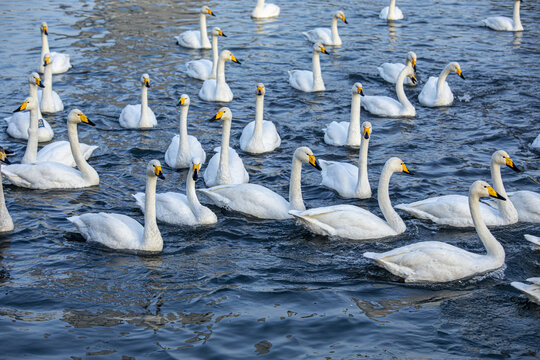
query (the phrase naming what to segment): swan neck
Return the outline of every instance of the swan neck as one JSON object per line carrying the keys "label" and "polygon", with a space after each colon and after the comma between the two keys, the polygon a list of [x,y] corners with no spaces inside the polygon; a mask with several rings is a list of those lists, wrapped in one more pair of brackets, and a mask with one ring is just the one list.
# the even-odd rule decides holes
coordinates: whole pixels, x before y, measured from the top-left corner
{"label": "swan neck", "polygon": [[520,5],[521,1],[514,1],[513,16],[513,21],[514,29],[515,31],[519,31],[523,30],[523,28],[520,19]]}
{"label": "swan neck", "polygon": [[179,150],[177,153],[177,163],[179,163],[182,155],[190,152],[190,148],[187,130],[187,124],[188,106],[181,106],[180,110],[179,129]]}
{"label": "swan neck", "polygon": [[197,218],[202,206],[199,201],[197,195],[196,196],[195,180],[193,180],[193,166],[188,173],[186,183],[186,196],[188,200],[188,204],[191,210]]}
{"label": "swan neck", "polygon": [[510,199],[507,194],[502,180],[501,171],[501,166],[492,159],[491,166],[491,176],[494,188],[496,192],[507,199],[506,201],[496,200],[498,208],[503,218],[511,223],[517,222],[518,218],[518,213]]}
{"label": "swan neck", "polygon": [[502,246],[495,238],[491,233],[487,227],[481,215],[479,204],[479,195],[474,193],[469,193],[469,205],[470,211],[476,231],[487,251],[487,255],[496,259],[504,261],[505,255],[504,250]]}
{"label": "swan neck", "polygon": [[[39,104],[38,90],[36,85],[34,84],[36,83],[29,83],[29,96],[32,97],[36,104]],[[43,118],[41,114],[41,112],[38,105],[36,111],[37,109],[38,119],[39,119]]]}
{"label": "swan neck", "polygon": [[139,127],[144,128],[151,127],[151,126],[148,115],[148,99],[147,97],[148,93],[148,89],[147,87],[143,85],[142,87],[141,94],[141,112],[140,116]]}
{"label": "swan neck", "polygon": [[44,56],[45,54],[50,52],[47,35],[43,32],[41,34],[42,47],[41,52],[41,56],[39,70],[40,73],[44,73],[44,69],[45,67],[43,65],[44,60]]}
{"label": "swan neck", "polygon": [[209,78],[216,78],[217,66],[219,57],[218,48],[218,35],[213,34],[212,37],[212,54],[213,58],[212,67],[211,77]]}
{"label": "swan neck", "polygon": [[404,86],[403,84],[406,76],[406,71],[404,71],[408,68],[406,66],[399,75],[396,84],[396,88],[395,86],[397,97],[402,106],[407,108],[411,108],[413,107],[409,100],[408,99],[404,91]]}
{"label": "swan neck", "polygon": [[263,122],[264,100],[264,95],[260,95],[256,97],[256,110],[255,125],[253,135],[256,138],[262,138],[263,132]]}
{"label": "swan neck", "polygon": [[395,18],[396,0],[391,0],[390,3],[388,11],[388,17],[389,19],[393,19]]}
{"label": "swan neck", "polygon": [[265,0],[257,0],[257,3],[256,8],[259,9],[264,8],[265,2]]}
{"label": "swan neck", "polygon": [[221,145],[220,158],[219,166],[217,174],[217,185],[230,184],[231,182],[231,177],[229,167],[229,144],[230,138],[231,120],[223,120],[222,141]]}
{"label": "swan neck", "polygon": [[78,135],[77,124],[68,122],[67,127],[68,137],[72,154],[75,161],[77,167],[81,173],[82,177],[89,182],[95,179],[99,179],[97,172],[89,165],[82,154],[80,147]]}
{"label": "swan neck", "polygon": [[332,40],[334,44],[338,44],[342,42],[341,41],[338,31],[338,18],[334,16],[332,22],[331,28],[331,32]]}
{"label": "swan neck", "polygon": [[401,233],[405,231],[406,226],[402,219],[392,207],[389,195],[389,184],[393,171],[386,165],[385,165],[381,174],[378,187],[378,203],[382,213],[385,219],[391,228],[395,230],[397,233]]}
{"label": "swan neck", "polygon": [[321,72],[320,60],[320,56],[319,51],[313,51],[312,63],[313,81],[313,89],[316,90],[324,90],[324,84]]}
{"label": "swan neck", "polygon": [[162,246],[162,239],[156,221],[156,191],[157,177],[149,175],[147,175],[146,182],[145,204],[144,225],[143,243],[142,245],[143,249],[154,250],[161,250]]}
{"label": "swan neck", "polygon": [[369,184],[367,166],[368,147],[369,143],[369,139],[365,139],[364,137],[361,137],[361,142],[359,154],[358,178],[356,191],[359,192],[363,189],[368,189],[370,188]]}
{"label": "swan neck", "polygon": [[207,30],[206,19],[206,15],[202,13],[200,15],[200,32],[201,40],[200,38],[201,46],[204,48],[210,48],[210,44],[208,39]]}
{"label": "swan neck", "polygon": [[289,194],[290,210],[294,210],[305,211],[306,209],[305,205],[303,201],[301,185],[301,178],[302,162],[293,156],[292,164],[290,181],[289,186]]}
{"label": "swan neck", "polygon": [[45,67],[44,72],[44,82],[45,80],[44,87],[42,93],[42,103],[44,102],[48,102],[52,104],[53,104],[52,87],[52,64],[50,64]]}
{"label": "swan neck", "polygon": [[28,129],[28,137],[26,149],[23,157],[20,163],[27,164],[36,162],[37,157],[38,145],[38,113],[35,105],[30,111],[30,125]]}
{"label": "swan neck", "polygon": [[225,76],[225,59],[221,58],[219,58],[217,67],[216,82],[216,92],[217,94],[218,89],[222,87],[226,83]]}
{"label": "swan neck", "polygon": [[361,107],[361,98],[360,94],[356,93],[352,95],[352,98],[350,120],[347,138],[347,144],[351,145],[358,142],[353,141],[358,139],[362,136],[361,133],[360,119]]}
{"label": "swan neck", "polygon": [[437,81],[437,96],[438,98],[439,94],[442,94],[443,88],[446,81],[447,76],[450,74],[451,70],[451,65],[449,64],[442,70]]}

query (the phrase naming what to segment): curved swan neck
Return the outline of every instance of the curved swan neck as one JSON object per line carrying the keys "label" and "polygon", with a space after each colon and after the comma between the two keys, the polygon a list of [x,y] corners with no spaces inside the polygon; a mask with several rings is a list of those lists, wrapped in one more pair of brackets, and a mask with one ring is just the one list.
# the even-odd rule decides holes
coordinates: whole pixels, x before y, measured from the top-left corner
{"label": "curved swan neck", "polygon": [[148,89],[145,85],[142,86],[141,95],[141,113],[139,123],[139,127],[151,127],[151,124],[149,120],[148,113],[148,101],[147,97]]}
{"label": "curved swan neck", "polygon": [[253,135],[254,138],[258,139],[262,139],[263,133],[263,122],[264,100],[264,95],[260,95],[256,96],[256,108],[255,125]]}
{"label": "curved swan neck", "polygon": [[212,36],[212,51],[213,59],[211,77],[209,78],[216,78],[218,59],[219,59],[218,46],[218,35],[214,34]]}
{"label": "curved swan neck", "polygon": [[469,192],[469,206],[471,214],[476,231],[487,251],[487,256],[494,257],[500,260],[504,260],[505,254],[504,249],[501,245],[490,232],[485,223],[481,215],[479,204],[479,195],[475,193]]}
{"label": "curved swan neck", "polygon": [[391,0],[390,3],[388,10],[388,19],[393,19],[395,18],[396,0]]}
{"label": "curved swan neck", "polygon": [[162,239],[156,221],[156,191],[157,177],[153,176],[147,175],[146,181],[145,200],[144,226],[143,243],[143,248],[149,250],[162,250]]}
{"label": "curved swan neck", "polygon": [[442,93],[444,85],[446,81],[447,76],[450,74],[451,70],[451,64],[448,64],[441,72],[437,81],[437,97]]}
{"label": "curved swan neck", "polygon": [[404,85],[403,87],[404,80],[407,75],[405,70],[408,68],[406,66],[401,72],[398,77],[395,88],[396,90],[397,97],[402,106],[409,108],[413,107],[409,100],[408,99],[404,91]]}
{"label": "curved swan neck", "polygon": [[46,36],[44,32],[41,32],[41,39],[42,43],[41,56],[39,70],[40,73],[44,73],[44,69],[45,67],[43,65],[44,60],[44,56],[45,54],[50,52],[47,34]]}
{"label": "curved swan neck", "polygon": [[335,16],[334,16],[332,21],[331,30],[332,40],[334,43],[335,44],[340,44],[341,42],[341,40],[338,31],[338,27],[337,22],[338,24],[338,18]]}
{"label": "curved swan neck", "polygon": [[80,147],[79,141],[78,137],[77,124],[68,122],[67,127],[68,135],[71,151],[77,167],[81,174],[84,179],[89,182],[96,183],[96,185],[99,181],[99,177],[97,173],[87,162],[81,152]]}
{"label": "curved swan neck", "polygon": [[200,15],[200,32],[201,40],[200,38],[201,46],[204,48],[208,48],[210,47],[210,43],[208,39],[207,30],[206,19],[206,15],[202,13]]}
{"label": "curved swan neck", "polygon": [[35,105],[30,111],[30,125],[28,129],[28,137],[26,149],[23,157],[20,163],[27,164],[36,162],[37,158],[38,144],[38,113]]}
{"label": "curved swan neck", "polygon": [[48,102],[52,104],[54,104],[53,100],[54,101],[52,93],[53,89],[52,88],[52,63],[51,63],[46,66],[45,65],[44,74],[44,87],[42,93],[42,103],[44,102]]}
{"label": "curved swan neck", "polygon": [[353,93],[352,98],[350,120],[347,138],[347,144],[351,145],[355,143],[357,144],[358,140],[361,136],[360,120],[361,104],[361,96],[357,93]]}
{"label": "curved swan neck", "polygon": [[193,180],[193,167],[191,167],[188,173],[186,183],[186,196],[188,200],[188,204],[192,212],[193,212],[197,218],[202,207],[200,203],[196,194],[195,184],[195,180]]}
{"label": "curved swan neck", "polygon": [[230,138],[231,120],[225,120],[224,118],[223,122],[222,139],[220,155],[220,159],[219,166],[217,174],[217,185],[227,184],[231,184],[231,177],[229,167],[229,144]]}
{"label": "curved swan neck", "polygon": [[321,72],[320,59],[319,51],[314,50],[313,52],[312,61],[313,83],[313,90],[324,90],[325,88],[324,83]]}
{"label": "curved swan neck", "polygon": [[183,154],[186,154],[190,152],[190,148],[187,130],[187,118],[189,106],[181,106],[180,112],[179,129],[179,150],[177,153],[177,162],[179,163]]}
{"label": "curved swan neck", "polygon": [[304,211],[306,210],[304,202],[303,203],[301,184],[301,178],[302,162],[293,156],[291,172],[289,187],[289,194],[290,210],[295,210]]}
{"label": "curved swan neck", "polygon": [[393,172],[388,165],[385,165],[382,171],[379,182],[378,189],[378,203],[382,213],[389,226],[393,229],[398,233],[405,232],[406,226],[402,219],[392,207],[389,195],[389,183]]}
{"label": "curved swan neck", "polygon": [[518,218],[518,214],[513,204],[510,200],[505,190],[501,174],[501,166],[492,159],[491,166],[491,176],[494,188],[496,192],[507,199],[507,201],[497,200],[497,206],[503,218],[511,222],[517,222]]}
{"label": "curved swan neck", "polygon": [[367,163],[368,150],[369,140],[362,137],[361,142],[359,154],[358,179],[356,190],[357,193],[365,189],[371,191],[368,178]]}
{"label": "curved swan neck", "polygon": [[523,29],[520,19],[520,5],[521,1],[516,1],[514,2],[513,15],[513,22],[514,30],[517,31],[522,31]]}

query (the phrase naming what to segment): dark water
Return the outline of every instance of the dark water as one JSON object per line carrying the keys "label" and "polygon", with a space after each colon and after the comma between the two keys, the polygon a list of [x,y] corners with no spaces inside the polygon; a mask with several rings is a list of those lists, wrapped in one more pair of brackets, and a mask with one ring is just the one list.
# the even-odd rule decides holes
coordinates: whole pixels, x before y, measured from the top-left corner
{"label": "dark water", "polygon": [[[0,239],[0,358],[63,359],[189,359],[299,358],[334,359],[373,358],[532,358],[540,356],[539,309],[514,290],[508,283],[540,274],[539,259],[523,238],[524,233],[540,234],[538,225],[521,223],[492,231],[506,249],[506,268],[483,278],[437,286],[409,286],[362,258],[363,251],[382,251],[416,241],[439,239],[478,253],[484,250],[473,230],[445,229],[404,216],[408,228],[406,234],[384,242],[355,243],[314,236],[293,223],[256,220],[214,208],[220,220],[216,226],[194,229],[160,225],[165,244],[161,255],[140,256],[112,251],[84,242],[65,217],[88,212],[121,212],[143,221],[130,194],[144,189],[143,167],[150,158],[161,159],[177,127],[176,101],[183,92],[192,96],[188,131],[197,136],[207,151],[220,144],[220,127],[207,121],[221,105],[203,102],[196,96],[202,82],[183,76],[183,63],[201,56],[201,51],[178,48],[172,36],[197,26],[197,11],[203,3],[196,1],[29,1],[0,4],[2,95],[0,117],[7,117],[27,96],[26,77],[37,66],[40,52],[39,23],[44,20],[49,24],[51,50],[70,53],[74,69],[53,79],[66,108],[64,112],[46,117],[55,129],[55,140],[66,138],[65,117],[75,107],[82,109],[98,127],[79,127],[82,141],[100,146],[90,162],[101,175],[100,187],[69,191],[29,191],[5,185],[6,202],[17,228]],[[249,16],[255,1],[229,0],[207,3],[219,16],[207,19],[209,28],[219,25],[228,36],[219,45],[232,51],[244,64],[226,64],[227,79],[234,93],[232,143],[236,149],[243,126],[254,118],[255,83],[262,81],[267,86],[265,117],[274,121],[283,139],[278,151],[259,157],[241,153],[253,183],[263,184],[282,194],[287,195],[290,158],[296,146],[309,145],[319,158],[356,161],[357,151],[324,145],[322,127],[333,120],[348,120],[351,84],[361,81],[367,94],[393,94],[393,86],[379,79],[376,68],[382,61],[403,61],[407,50],[418,54],[418,79],[423,83],[450,61],[459,61],[467,81],[451,74],[448,81],[458,99],[451,108],[422,108],[416,99],[421,87],[405,90],[418,112],[414,119],[378,119],[362,111],[362,118],[374,124],[369,156],[369,176],[374,189],[383,164],[389,156],[400,156],[416,176],[394,175],[390,187],[392,202],[408,202],[445,193],[466,193],[470,184],[479,178],[489,180],[489,160],[494,150],[505,149],[526,172],[518,174],[502,169],[507,190],[539,190],[539,156],[527,147],[539,132],[540,3],[526,0],[522,5],[523,34],[497,33],[477,26],[479,20],[493,14],[511,16],[511,1],[398,1],[407,18],[390,27],[377,16],[386,1],[278,1],[282,14],[277,21],[254,23]],[[311,67],[310,46],[299,33],[318,25],[329,26],[329,13],[343,9],[350,25],[339,24],[344,45],[321,59],[323,75],[328,90],[320,94],[302,94],[288,85],[287,69]],[[145,132],[119,129],[117,118],[124,105],[139,102],[139,76],[146,71],[152,78],[149,103],[158,117],[159,128]],[[359,204],[380,215],[376,200],[344,200],[319,185],[320,173],[304,166],[303,189],[307,208],[340,203]],[[158,192],[183,189],[186,172],[163,168],[168,180],[158,183]],[[10,138],[2,130],[0,144],[16,151],[15,161],[23,155],[25,143]]]}

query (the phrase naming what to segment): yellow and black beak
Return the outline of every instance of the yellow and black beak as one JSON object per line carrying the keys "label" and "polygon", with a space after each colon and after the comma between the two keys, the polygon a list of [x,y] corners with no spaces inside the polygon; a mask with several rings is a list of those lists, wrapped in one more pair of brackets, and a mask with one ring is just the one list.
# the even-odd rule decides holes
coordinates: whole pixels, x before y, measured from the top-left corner
{"label": "yellow and black beak", "polygon": [[220,36],[227,37],[223,32],[222,30],[218,30],[218,33]]}
{"label": "yellow and black beak", "polygon": [[42,27],[42,32],[46,35],[48,35],[47,27],[45,26]]}
{"label": "yellow and black beak", "polygon": [[341,19],[345,24],[349,24],[348,23],[346,19],[344,15]]}
{"label": "yellow and black beak", "polygon": [[208,14],[212,16],[216,16],[214,12],[212,12],[209,8],[208,10]]}
{"label": "yellow and black beak", "polygon": [[415,83],[416,85],[417,81],[415,77],[415,74],[412,74],[410,77],[411,80],[414,85]]}
{"label": "yellow and black beak", "polygon": [[83,123],[87,124],[91,126],[95,126],[95,123],[94,123],[88,119],[86,115],[84,114],[80,114],[79,116],[82,123]]}
{"label": "yellow and black beak", "polygon": [[145,78],[144,81],[144,86],[148,88],[150,88],[150,85],[149,78]]}
{"label": "yellow and black beak", "polygon": [[232,53],[231,56],[231,61],[232,61],[238,64],[240,64],[242,63],[238,60],[237,59]]}
{"label": "yellow and black beak", "polygon": [[487,189],[490,197],[492,197],[501,200],[505,201],[506,199],[506,198],[497,193],[491,186],[488,186]]}
{"label": "yellow and black beak", "polygon": [[192,177],[195,182],[198,178],[199,171],[200,165],[201,164],[193,164],[193,173]]}
{"label": "yellow and black beak", "polygon": [[521,172],[521,170],[518,166],[514,164],[512,159],[509,157],[505,157],[506,163],[507,166],[516,172]]}
{"label": "yellow and black beak", "polygon": [[13,113],[26,110],[28,104],[26,101],[22,103],[17,109],[13,111]]}
{"label": "yellow and black beak", "polygon": [[35,81],[36,85],[42,88],[44,88],[44,86],[40,78],[35,78]]}
{"label": "yellow and black beak", "polygon": [[415,73],[416,71],[416,62],[417,64],[416,60],[413,60],[412,62],[412,66]]}
{"label": "yellow and black beak", "polygon": [[413,173],[409,171],[405,164],[403,162],[402,165],[402,172],[407,173],[405,174],[413,175]]}
{"label": "yellow and black beak", "polygon": [[262,86],[258,86],[257,88],[256,95],[263,95],[263,88]]}
{"label": "yellow and black beak", "polygon": [[317,170],[321,171],[322,169],[319,164],[314,155],[308,155],[309,160],[309,164],[310,164],[316,168]]}
{"label": "yellow and black beak", "polygon": [[218,111],[215,116],[210,119],[210,121],[216,121],[221,119],[224,113],[223,111]]}
{"label": "yellow and black beak", "polygon": [[360,95],[364,96],[363,89],[362,87],[357,87],[357,91]]}
{"label": "yellow and black beak", "polygon": [[8,153],[10,153],[10,152],[6,150],[1,147],[0,148],[0,161],[8,165],[12,164],[11,163],[7,158]]}
{"label": "yellow and black beak", "polygon": [[366,127],[364,130],[364,137],[366,140],[369,139],[370,133],[370,128]]}
{"label": "yellow and black beak", "polygon": [[46,57],[44,58],[44,62],[43,66],[45,66],[49,65],[51,61],[50,57]]}
{"label": "yellow and black beak", "polygon": [[179,103],[178,101],[177,106],[183,106],[185,103],[186,98],[180,98]]}
{"label": "yellow and black beak", "polygon": [[329,56],[329,54],[326,50],[324,46],[321,45],[320,49],[321,53],[328,54]]}
{"label": "yellow and black beak", "polygon": [[465,78],[462,73],[461,69],[457,69],[456,72],[458,75],[459,76],[463,79],[465,79]]}
{"label": "yellow and black beak", "polygon": [[155,166],[154,164],[154,171],[155,175],[161,179],[165,180],[165,176],[163,175],[161,166]]}

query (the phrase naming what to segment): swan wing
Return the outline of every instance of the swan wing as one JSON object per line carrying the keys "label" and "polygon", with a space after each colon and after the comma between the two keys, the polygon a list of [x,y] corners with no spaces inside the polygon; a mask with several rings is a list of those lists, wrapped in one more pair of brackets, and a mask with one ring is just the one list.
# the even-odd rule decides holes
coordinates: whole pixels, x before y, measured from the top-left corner
{"label": "swan wing", "polygon": [[525,234],[524,236],[526,240],[530,242],[534,245],[535,249],[540,249],[540,237],[534,236],[529,234]]}
{"label": "swan wing", "polygon": [[15,164],[1,167],[2,174],[14,185],[28,188],[37,189],[70,188],[77,188],[91,186],[83,178],[80,172],[73,168],[60,163],[52,162],[41,162],[29,164]]}
{"label": "swan wing", "polygon": [[[76,164],[71,151],[70,143],[67,141],[57,141],[52,143],[48,144],[39,150],[37,154],[37,162],[44,162],[48,161],[61,163],[67,166],[74,167],[76,166]],[[89,159],[93,152],[99,146],[91,146],[83,143],[79,143],[80,149],[85,159]]]}
{"label": "swan wing", "polygon": [[127,128],[137,128],[140,120],[141,112],[141,104],[132,105],[128,103],[123,109],[120,115],[119,120],[120,126]]}
{"label": "swan wing", "polygon": [[333,45],[333,42],[331,33],[331,29],[327,28],[315,28],[315,29],[305,32],[303,32],[303,34],[310,42],[315,43],[320,42],[325,45]]}
{"label": "swan wing", "polygon": [[[243,164],[242,160],[233,148],[229,147],[229,168],[232,184],[238,184],[245,183],[249,182],[249,175],[246,170]],[[206,186],[212,186],[216,185],[216,181],[220,158],[220,154],[221,148],[220,147],[213,149],[217,152],[212,157],[209,162],[203,176]]]}
{"label": "swan wing", "polygon": [[438,77],[430,77],[419,95],[418,98],[421,104],[428,107],[443,106],[447,106],[453,104],[454,97],[452,92],[446,80],[441,93],[437,93],[437,85]]}
{"label": "swan wing", "polygon": [[519,221],[535,223],[540,223],[540,194],[535,192],[529,191],[519,191],[508,193],[511,202],[512,202],[518,213]]}
{"label": "swan wing", "polygon": [[216,93],[216,79],[207,79],[209,80],[205,80],[199,92],[199,97],[204,100],[207,101],[214,101]]}
{"label": "swan wing", "polygon": [[186,31],[175,37],[179,45],[184,47],[198,49],[202,47],[201,40],[200,42],[201,36],[200,31],[198,30],[194,30],[190,31]]}
{"label": "swan wing", "polygon": [[[170,192],[165,193],[158,193],[156,196],[156,216],[159,221],[174,225],[184,225],[193,226],[199,224],[194,214],[189,205],[189,202],[185,194]],[[133,195],[139,208],[145,213],[145,193],[141,192]]]}
{"label": "swan wing", "polygon": [[[540,305],[540,284],[539,286],[540,281],[536,281],[538,282],[531,284],[527,284],[519,282],[511,282],[511,286],[524,293],[530,300],[531,301],[539,305]],[[538,278],[529,278],[531,279],[527,279],[527,281],[531,281],[533,279],[540,279]]]}
{"label": "swan wing", "polygon": [[366,110],[374,115],[381,116],[388,116],[393,117],[400,116],[402,106],[400,102],[392,98],[384,96],[364,96],[362,99],[361,106]]}
{"label": "swan wing", "polygon": [[[398,63],[384,63],[378,67],[379,75],[387,82],[395,84],[399,75],[405,66],[404,64]],[[408,76],[403,82],[407,85],[414,85]]]}
{"label": "swan wing", "polygon": [[[14,138],[26,140],[28,139],[28,130],[30,123],[30,112],[17,112],[11,116],[4,119],[8,125],[6,131],[8,135]],[[49,123],[45,119],[41,119],[43,126],[38,126],[38,142],[46,142],[51,141],[54,135],[54,132]]]}
{"label": "swan wing", "polygon": [[203,148],[201,144],[195,136],[189,135],[188,134],[188,139],[190,146],[190,160],[195,157],[199,158],[201,164],[204,164],[206,160],[206,153]]}
{"label": "swan wing", "polygon": [[341,197],[348,198],[355,197],[357,183],[358,181],[358,167],[351,164],[324,160],[320,159],[319,162],[322,169],[322,180],[321,185],[325,186],[338,192]]}
{"label": "swan wing", "polygon": [[262,139],[257,139],[253,136],[255,125],[255,121],[248,123],[243,130],[240,139],[240,146],[242,150],[253,154],[257,154],[272,151],[281,145],[281,139],[273,122],[269,121],[263,120]]}
{"label": "swan wing", "polygon": [[496,17],[489,17],[485,19],[482,21],[483,25],[497,31],[513,31],[514,24],[512,19],[511,19],[507,17],[498,16]]}
{"label": "swan wing", "polygon": [[350,122],[338,122],[334,121],[328,125],[324,130],[325,133],[324,138],[325,143],[336,146],[345,146],[347,142],[347,138],[349,126]]}
{"label": "swan wing", "polygon": [[389,7],[386,7],[382,9],[379,15],[380,20],[381,19],[388,20],[398,20],[403,19],[403,14],[401,10],[396,5],[394,16],[391,18],[388,17],[389,9]]}
{"label": "swan wing", "polygon": [[313,72],[305,70],[290,70],[289,73],[289,82],[292,87],[301,91],[308,92],[313,92]]}
{"label": "swan wing", "polygon": [[206,59],[196,60],[190,61],[186,63],[187,75],[194,78],[201,80],[206,80],[211,76],[212,72],[212,66],[213,66],[212,62]]}
{"label": "swan wing", "polygon": [[52,73],[55,74],[63,73],[68,71],[72,66],[70,63],[70,56],[69,54],[65,54],[54,52],[52,52],[51,55],[53,60],[52,63]]}
{"label": "swan wing", "polygon": [[179,149],[179,135],[175,135],[172,139],[170,144],[167,149],[165,155],[165,161],[167,165],[173,168],[180,168],[180,167],[177,163],[177,156]]}

